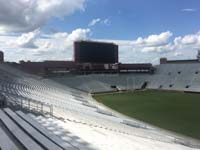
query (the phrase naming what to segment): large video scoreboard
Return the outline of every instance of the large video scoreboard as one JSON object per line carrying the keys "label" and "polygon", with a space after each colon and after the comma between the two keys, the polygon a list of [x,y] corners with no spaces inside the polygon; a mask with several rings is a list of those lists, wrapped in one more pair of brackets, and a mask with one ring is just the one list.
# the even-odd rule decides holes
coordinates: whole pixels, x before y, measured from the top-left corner
{"label": "large video scoreboard", "polygon": [[75,62],[80,63],[103,63],[105,64],[118,63],[118,45],[116,45],[112,43],[97,42],[91,41],[76,41],[74,44],[74,58]]}

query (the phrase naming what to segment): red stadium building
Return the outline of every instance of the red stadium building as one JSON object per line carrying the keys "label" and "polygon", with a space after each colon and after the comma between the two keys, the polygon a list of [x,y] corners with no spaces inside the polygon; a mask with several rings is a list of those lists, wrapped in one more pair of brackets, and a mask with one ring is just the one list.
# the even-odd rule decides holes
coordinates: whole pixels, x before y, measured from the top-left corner
{"label": "red stadium building", "polygon": [[53,61],[33,62],[29,61],[25,62],[24,61],[20,61],[19,68],[30,73],[42,75],[59,74],[73,73],[78,74],[104,73],[152,73],[154,70],[152,64],[125,64],[119,63],[118,58],[118,45],[111,43],[92,41],[77,41],[75,42],[74,43],[74,61]]}

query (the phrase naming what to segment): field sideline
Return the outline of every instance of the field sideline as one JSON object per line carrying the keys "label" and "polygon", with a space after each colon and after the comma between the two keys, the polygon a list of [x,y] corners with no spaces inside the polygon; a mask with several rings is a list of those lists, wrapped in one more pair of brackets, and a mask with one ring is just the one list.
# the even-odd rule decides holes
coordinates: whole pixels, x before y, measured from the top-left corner
{"label": "field sideline", "polygon": [[184,93],[179,92],[155,91],[134,91],[136,92],[131,92],[100,94],[94,95],[94,98],[99,102],[121,113],[126,115],[162,128],[188,136],[198,139],[200,139],[200,94]]}

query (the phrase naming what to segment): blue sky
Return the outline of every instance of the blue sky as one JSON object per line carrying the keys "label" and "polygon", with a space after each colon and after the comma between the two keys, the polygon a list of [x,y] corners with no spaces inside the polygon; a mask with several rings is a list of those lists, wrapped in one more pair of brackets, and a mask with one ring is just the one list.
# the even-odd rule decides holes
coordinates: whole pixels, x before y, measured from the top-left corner
{"label": "blue sky", "polygon": [[200,47],[200,0],[110,0],[25,0],[13,0],[15,1],[0,0],[0,49],[4,51],[6,60],[10,61],[29,60],[33,61],[54,60],[73,60],[73,42],[77,40],[98,40],[108,42],[113,42],[119,45],[119,61],[129,63],[143,63],[150,62],[158,65],[160,57],[166,57],[170,59],[195,59],[197,51]]}
{"label": "blue sky", "polygon": [[[200,20],[199,22],[200,14],[200,0],[124,0],[126,1],[118,0],[88,0],[85,5],[86,5],[84,12],[78,11],[72,15],[64,17],[64,19],[53,19],[43,28],[48,32],[55,28],[55,31],[69,32],[77,28],[87,28],[88,22],[95,18],[99,18],[104,19],[108,18],[110,21],[110,25],[104,26],[106,25],[98,24],[92,28],[93,32],[92,38],[109,39],[116,39],[129,40],[134,39],[140,36],[144,37],[149,35],[158,33],[169,30],[174,33],[174,36],[181,36],[186,34],[195,33],[199,31],[200,27]],[[184,9],[193,9],[190,11],[184,11]]]}

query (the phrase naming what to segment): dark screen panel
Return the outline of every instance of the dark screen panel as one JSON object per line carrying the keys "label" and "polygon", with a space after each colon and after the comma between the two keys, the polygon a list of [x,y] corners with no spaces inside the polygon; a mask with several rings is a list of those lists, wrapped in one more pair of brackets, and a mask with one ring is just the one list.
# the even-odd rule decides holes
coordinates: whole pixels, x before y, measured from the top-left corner
{"label": "dark screen panel", "polygon": [[79,54],[75,56],[79,57],[74,59],[78,60],[78,62],[83,63],[89,62],[92,63],[116,63],[118,60],[118,56],[115,54],[118,53],[118,46],[111,43],[107,43],[89,42],[77,42],[75,48],[76,46],[75,51],[77,52],[74,52]]}

